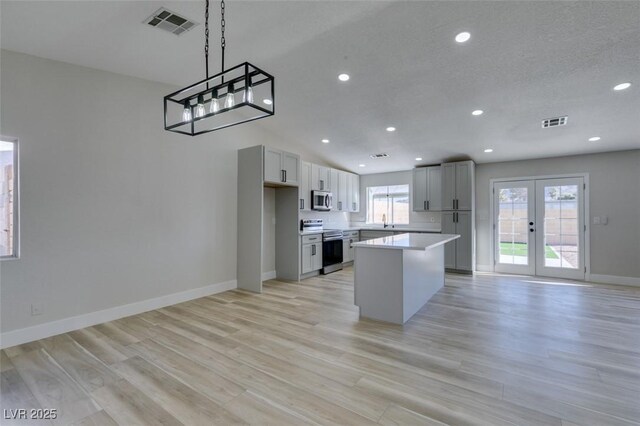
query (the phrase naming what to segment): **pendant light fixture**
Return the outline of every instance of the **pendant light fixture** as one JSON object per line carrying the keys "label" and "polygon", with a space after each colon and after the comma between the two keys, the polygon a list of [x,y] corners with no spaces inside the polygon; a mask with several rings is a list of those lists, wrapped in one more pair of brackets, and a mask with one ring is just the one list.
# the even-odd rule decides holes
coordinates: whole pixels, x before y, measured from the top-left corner
{"label": "pendant light fixture", "polygon": [[[226,44],[225,33],[225,1],[221,0],[221,72],[210,77],[208,68],[209,38],[209,0],[205,0],[205,79],[170,94],[164,97],[164,120],[165,130],[193,136],[274,115],[275,111],[274,84],[274,77],[249,63],[245,62],[226,70],[224,61]],[[253,102],[255,97],[271,102],[262,101],[259,105]]]}

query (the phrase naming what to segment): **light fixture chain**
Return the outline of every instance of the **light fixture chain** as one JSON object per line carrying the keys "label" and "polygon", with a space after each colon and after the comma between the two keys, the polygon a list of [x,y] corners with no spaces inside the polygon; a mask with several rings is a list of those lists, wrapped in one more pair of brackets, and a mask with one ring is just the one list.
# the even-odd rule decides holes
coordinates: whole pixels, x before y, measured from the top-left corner
{"label": "light fixture chain", "polygon": [[205,55],[205,62],[206,78],[209,79],[209,62],[208,58],[209,54],[209,0],[206,0],[205,13],[205,49],[204,47]]}
{"label": "light fixture chain", "polygon": [[222,68],[222,72],[224,72],[225,46],[226,48],[225,29],[226,24],[225,17],[225,1],[221,0],[221,40],[222,58],[222,62],[221,64]]}

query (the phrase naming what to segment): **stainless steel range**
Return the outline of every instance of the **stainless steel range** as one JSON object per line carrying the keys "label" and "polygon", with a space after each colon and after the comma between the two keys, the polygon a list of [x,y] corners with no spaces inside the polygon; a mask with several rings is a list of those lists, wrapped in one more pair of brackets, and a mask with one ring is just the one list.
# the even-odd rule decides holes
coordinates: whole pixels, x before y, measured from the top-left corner
{"label": "stainless steel range", "polygon": [[323,257],[322,259],[323,267],[321,273],[326,274],[340,270],[343,268],[343,232],[340,230],[325,230],[323,233],[323,247],[322,253]]}

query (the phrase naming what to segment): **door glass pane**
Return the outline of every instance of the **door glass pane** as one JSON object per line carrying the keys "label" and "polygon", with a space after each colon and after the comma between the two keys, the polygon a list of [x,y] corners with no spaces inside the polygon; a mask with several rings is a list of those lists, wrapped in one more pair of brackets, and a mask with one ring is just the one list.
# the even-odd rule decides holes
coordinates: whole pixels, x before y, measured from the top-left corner
{"label": "door glass pane", "polygon": [[528,253],[529,249],[528,244],[528,199],[529,195],[526,187],[503,188],[498,191],[499,208],[498,219],[499,262],[505,264],[528,265]]}
{"label": "door glass pane", "polygon": [[545,186],[544,191],[545,201],[544,234],[545,258],[545,267],[551,267],[577,269],[579,265],[579,254],[578,191],[578,185],[559,185],[557,186]]}

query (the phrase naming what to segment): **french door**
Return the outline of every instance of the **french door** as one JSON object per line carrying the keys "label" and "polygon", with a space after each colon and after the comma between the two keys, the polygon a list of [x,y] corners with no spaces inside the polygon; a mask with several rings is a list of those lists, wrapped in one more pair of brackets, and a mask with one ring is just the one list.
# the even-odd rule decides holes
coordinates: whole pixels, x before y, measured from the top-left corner
{"label": "french door", "polygon": [[575,279],[584,279],[585,274],[584,231],[584,179],[579,177],[494,182],[493,194],[494,202],[494,251],[495,271],[501,272]]}

